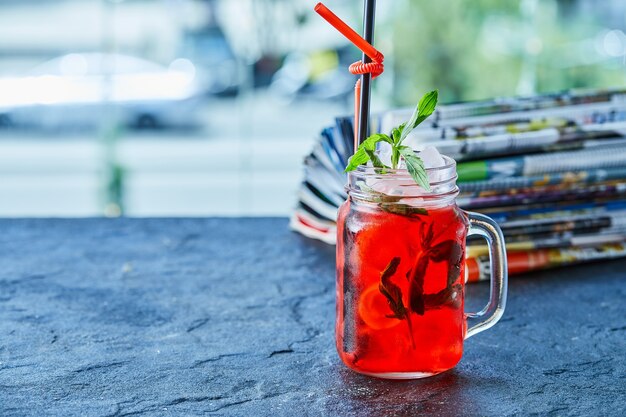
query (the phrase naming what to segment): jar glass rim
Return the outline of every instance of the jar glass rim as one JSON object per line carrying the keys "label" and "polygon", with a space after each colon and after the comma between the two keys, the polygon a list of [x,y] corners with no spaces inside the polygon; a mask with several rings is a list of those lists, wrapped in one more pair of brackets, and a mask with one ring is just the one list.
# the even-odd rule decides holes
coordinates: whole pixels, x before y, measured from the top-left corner
{"label": "jar glass rim", "polygon": [[[442,155],[445,163],[441,166],[425,169],[430,185],[430,190],[426,190],[417,184],[407,169],[384,169],[367,166],[360,166],[349,173],[346,190],[350,196],[362,200],[371,200],[372,192],[386,194],[391,197],[401,197],[405,199],[418,198],[431,201],[453,199],[458,195],[459,190],[456,184],[458,177],[456,170],[456,161],[450,157]],[[384,188],[392,187],[388,190]]]}
{"label": "jar glass rim", "polygon": [[[425,168],[427,174],[443,172],[449,170],[453,170],[453,172],[456,172],[456,166],[457,164],[455,160],[445,155],[441,155],[446,164],[436,167]],[[356,168],[355,171],[362,174],[371,175],[381,175],[380,168],[376,168],[371,166],[361,165]],[[407,176],[411,177],[407,169],[397,169],[385,168],[385,175],[398,176],[398,177]]]}

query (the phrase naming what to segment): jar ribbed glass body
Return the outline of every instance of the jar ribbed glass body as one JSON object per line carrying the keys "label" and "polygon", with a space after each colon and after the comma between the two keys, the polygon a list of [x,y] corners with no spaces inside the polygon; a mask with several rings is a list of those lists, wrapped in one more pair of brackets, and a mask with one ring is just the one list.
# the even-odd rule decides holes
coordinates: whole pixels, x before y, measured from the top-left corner
{"label": "jar ribbed glass body", "polygon": [[432,189],[429,193],[417,186],[407,172],[401,170],[382,173],[375,169],[362,167],[349,174],[348,199],[339,210],[337,245],[337,313],[336,330],[337,350],[344,363],[358,372],[388,378],[413,378],[437,374],[455,366],[462,356],[466,325],[464,313],[465,242],[469,225],[467,217],[457,206],[456,166],[453,160],[446,158],[446,165],[440,168],[427,170]]}

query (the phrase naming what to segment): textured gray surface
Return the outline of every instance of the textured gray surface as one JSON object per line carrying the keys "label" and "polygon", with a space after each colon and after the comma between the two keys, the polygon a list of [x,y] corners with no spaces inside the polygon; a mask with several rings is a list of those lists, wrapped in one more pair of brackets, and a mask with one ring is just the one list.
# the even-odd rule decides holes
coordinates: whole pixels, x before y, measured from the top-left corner
{"label": "textured gray surface", "polygon": [[[467,341],[465,356],[456,369],[431,379],[412,382],[387,382],[356,375],[340,365],[333,343],[334,297],[334,250],[288,232],[286,219],[186,220],[0,220],[0,415],[114,416],[137,415],[311,416],[458,415],[626,415],[626,261],[607,262],[511,279],[508,311],[500,325]],[[481,284],[468,287],[469,306],[478,307],[487,297],[488,287]]]}

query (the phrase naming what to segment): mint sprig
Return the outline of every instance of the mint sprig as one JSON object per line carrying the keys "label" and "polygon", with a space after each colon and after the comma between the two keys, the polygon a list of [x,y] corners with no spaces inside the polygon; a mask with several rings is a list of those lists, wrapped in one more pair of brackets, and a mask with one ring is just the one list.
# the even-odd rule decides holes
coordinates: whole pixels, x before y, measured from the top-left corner
{"label": "mint sprig", "polygon": [[[430,192],[430,186],[427,174],[422,159],[416,155],[410,147],[402,145],[403,142],[414,129],[428,118],[435,111],[438,99],[438,90],[434,90],[424,95],[420,100],[410,120],[393,129],[391,136],[384,134],[375,134],[367,138],[359,147],[355,154],[350,160],[344,172],[349,172],[355,170],[358,166],[366,164],[369,160],[377,168],[386,168],[397,169],[401,158],[405,161],[408,171],[417,184],[426,190]],[[375,152],[376,146],[379,142],[386,142],[390,144],[392,149],[391,161],[392,165],[391,167],[384,165]]]}

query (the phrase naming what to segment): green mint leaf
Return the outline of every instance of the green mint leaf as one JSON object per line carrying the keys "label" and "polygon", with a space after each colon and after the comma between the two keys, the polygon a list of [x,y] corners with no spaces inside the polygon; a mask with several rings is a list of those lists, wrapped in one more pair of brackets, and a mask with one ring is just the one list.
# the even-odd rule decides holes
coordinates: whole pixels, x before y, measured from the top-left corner
{"label": "green mint leaf", "polygon": [[374,166],[380,168],[386,168],[375,154],[376,146],[377,143],[383,141],[392,144],[393,142],[391,138],[387,135],[381,134],[376,134],[367,138],[359,147],[357,151],[350,159],[347,167],[344,172],[349,172],[354,170],[359,166],[365,164],[371,160]]}
{"label": "green mint leaf", "polygon": [[429,214],[427,210],[423,208],[415,207],[404,204],[398,202],[404,198],[403,196],[392,196],[379,192],[368,186],[364,182],[359,181],[356,187],[370,194],[370,201],[377,203],[379,208],[384,211],[394,214],[405,216],[428,216]]}
{"label": "green mint leaf", "polygon": [[410,120],[406,123],[406,127],[403,129],[399,143],[401,143],[409,134],[413,130],[433,113],[436,107],[438,100],[438,90],[434,90],[424,95],[420,100]]}
{"label": "green mint leaf", "polygon": [[431,223],[426,231],[424,226],[422,226],[420,231],[421,239],[422,244],[423,248],[429,248],[431,245],[432,240],[434,235],[433,228],[433,224]]}
{"label": "green mint leaf", "polygon": [[425,120],[434,113],[438,102],[438,90],[433,90],[422,97],[418,105],[418,116],[416,124],[411,127],[414,128]]}
{"label": "green mint leaf", "polygon": [[449,286],[435,294],[424,294],[423,297],[426,311],[433,310],[438,310],[444,308],[460,309],[461,305],[463,288],[461,284],[454,284],[453,286]]}
{"label": "green mint leaf", "polygon": [[451,255],[448,261],[448,287],[451,288],[460,277],[461,270],[461,266],[464,259],[464,252],[463,248],[460,244],[456,243],[453,248]]}
{"label": "green mint leaf", "polygon": [[454,246],[459,244],[453,240],[446,240],[430,248],[428,252],[431,260],[434,262],[442,262],[451,259],[452,254]]}
{"label": "green mint leaf", "polygon": [[423,208],[414,207],[409,205],[396,203],[380,203],[379,207],[383,210],[390,213],[399,215],[407,217],[416,216],[428,216],[428,211]]}
{"label": "green mint leaf", "polygon": [[379,290],[383,296],[384,295],[388,302],[389,306],[393,313],[392,318],[403,319],[407,317],[407,311],[402,299],[402,293],[400,288],[391,282],[391,278],[396,272],[401,260],[398,256],[391,260],[389,264],[381,274],[381,280],[379,286]]}
{"label": "green mint leaf", "polygon": [[376,145],[380,142],[393,143],[390,137],[386,135],[382,134],[376,134],[371,136],[363,142],[362,146],[365,150],[373,164],[377,168],[387,168],[375,153],[376,149]]}
{"label": "green mint leaf", "polygon": [[355,170],[359,166],[364,164],[368,162],[370,158],[365,148],[359,148],[355,154],[351,157],[347,166],[344,172],[349,172]]}
{"label": "green mint leaf", "polygon": [[464,256],[462,245],[453,240],[448,240],[440,243],[429,249],[428,253],[431,261],[436,262],[446,262],[448,269],[447,285],[450,289],[455,283],[460,275],[461,264]]}
{"label": "green mint leaf", "polygon": [[394,257],[390,262],[385,269],[381,274],[381,283],[385,286],[389,285],[389,281],[393,275],[395,275],[400,264],[401,260],[402,259],[398,257]]}
{"label": "green mint leaf", "polygon": [[404,304],[402,297],[401,289],[396,285],[391,282],[391,277],[395,275],[400,264],[401,260],[399,257],[394,257],[389,264],[381,274],[381,281],[379,285],[379,290],[383,296],[384,295],[388,302],[389,306],[393,313],[392,315],[387,315],[388,318],[406,319],[410,341],[413,349],[416,348],[411,321],[410,312]]}
{"label": "green mint leaf", "polygon": [[397,169],[399,163],[400,157],[400,153],[397,147],[393,147],[392,150],[392,167],[395,169]]}
{"label": "green mint leaf", "polygon": [[386,142],[390,144],[393,144],[393,140],[387,135],[378,133],[370,136],[361,144],[359,148],[364,147],[370,150],[374,151],[376,148],[376,144],[380,142]]}
{"label": "green mint leaf", "polygon": [[392,135],[393,143],[396,144],[400,144],[400,140],[402,136],[402,132],[403,132],[406,126],[406,123],[404,123],[392,130]]}
{"label": "green mint leaf", "polygon": [[374,153],[376,152],[371,150],[367,149],[365,150],[369,157],[372,163],[375,168],[387,168],[382,162],[379,157]]}
{"label": "green mint leaf", "polygon": [[403,146],[398,149],[406,163],[408,171],[417,184],[425,190],[430,192],[431,190],[428,176],[425,168],[422,159],[415,155],[414,151],[410,147]]}

